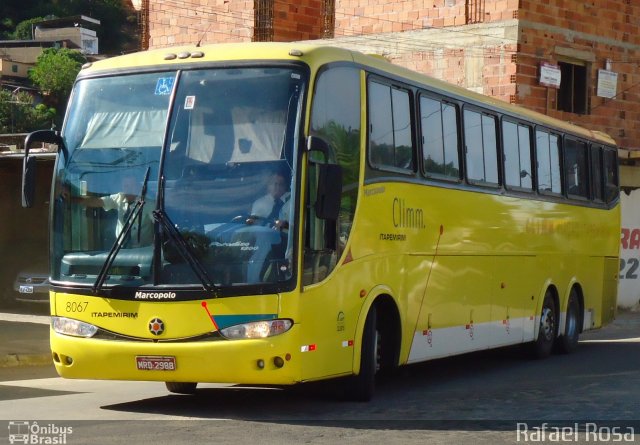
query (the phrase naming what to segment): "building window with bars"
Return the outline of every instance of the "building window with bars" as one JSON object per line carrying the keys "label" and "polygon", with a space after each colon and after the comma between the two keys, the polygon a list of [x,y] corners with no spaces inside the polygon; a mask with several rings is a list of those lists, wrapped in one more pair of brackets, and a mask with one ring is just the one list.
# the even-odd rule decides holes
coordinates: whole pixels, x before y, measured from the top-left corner
{"label": "building window with bars", "polygon": [[274,0],[254,0],[254,34],[253,41],[260,42],[274,41],[274,31],[273,27],[274,11]]}
{"label": "building window with bars", "polygon": [[465,16],[466,24],[480,23],[484,22],[485,10],[485,0],[465,0]]}
{"label": "building window with bars", "polygon": [[335,0],[322,0],[322,38],[329,39],[334,38],[335,30]]}

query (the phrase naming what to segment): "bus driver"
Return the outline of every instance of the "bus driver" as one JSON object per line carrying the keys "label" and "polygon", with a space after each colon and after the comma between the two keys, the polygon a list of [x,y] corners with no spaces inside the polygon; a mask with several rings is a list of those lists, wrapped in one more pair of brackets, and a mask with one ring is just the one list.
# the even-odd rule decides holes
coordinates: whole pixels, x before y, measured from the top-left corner
{"label": "bus driver", "polygon": [[290,199],[289,184],[285,175],[280,171],[275,171],[268,177],[267,188],[267,193],[263,196],[254,201],[251,209],[250,216],[245,223],[252,224],[256,222],[256,217],[266,219],[270,224],[272,221],[274,229],[287,230],[289,226],[290,206]]}
{"label": "bus driver", "polygon": [[[106,211],[117,210],[117,221],[115,231],[116,238],[123,229],[126,221],[135,206],[138,195],[140,191],[140,186],[133,175],[127,175],[122,178],[121,187],[121,192],[116,193],[100,197],[98,196],[75,196],[71,197],[72,202],[77,202],[89,208],[102,208]],[[152,214],[153,208],[148,202],[143,208],[140,223],[134,222],[128,237],[125,241],[124,247],[129,248],[147,246],[152,244],[153,240],[154,222]],[[62,198],[69,199],[70,194],[68,189],[64,189],[62,193]]]}

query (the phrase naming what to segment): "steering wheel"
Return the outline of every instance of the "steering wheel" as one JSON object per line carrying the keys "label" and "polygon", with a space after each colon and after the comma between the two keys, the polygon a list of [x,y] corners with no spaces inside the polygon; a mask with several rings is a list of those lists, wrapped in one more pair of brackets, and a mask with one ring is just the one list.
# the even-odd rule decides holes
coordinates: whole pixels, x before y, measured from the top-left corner
{"label": "steering wheel", "polygon": [[231,222],[238,223],[242,222],[247,225],[273,226],[277,225],[276,224],[276,220],[269,218],[258,216],[259,215],[241,214],[243,215],[238,215],[232,218]]}

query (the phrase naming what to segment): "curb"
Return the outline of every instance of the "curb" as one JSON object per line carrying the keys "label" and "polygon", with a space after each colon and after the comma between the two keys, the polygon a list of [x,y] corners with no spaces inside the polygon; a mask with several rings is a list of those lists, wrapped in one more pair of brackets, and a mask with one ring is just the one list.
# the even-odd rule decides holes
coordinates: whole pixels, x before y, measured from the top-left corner
{"label": "curb", "polygon": [[0,357],[0,368],[18,367],[41,366],[52,365],[53,363],[52,357],[50,353],[43,353],[41,354],[8,354],[3,357]]}

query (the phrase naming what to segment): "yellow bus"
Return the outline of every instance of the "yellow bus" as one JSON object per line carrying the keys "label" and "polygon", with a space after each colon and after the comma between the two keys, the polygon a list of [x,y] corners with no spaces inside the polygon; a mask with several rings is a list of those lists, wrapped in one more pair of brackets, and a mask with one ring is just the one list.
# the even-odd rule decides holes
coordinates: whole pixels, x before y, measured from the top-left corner
{"label": "yellow bus", "polygon": [[[615,317],[620,227],[617,156],[614,140],[609,137],[498,101],[393,65],[380,58],[342,49],[300,44],[255,43],[160,49],[108,59],[83,66],[74,87],[61,133],[42,131],[28,135],[27,146],[41,140],[59,144],[51,203],[51,350],[57,373],[66,378],[162,381],[171,392],[194,393],[198,382],[283,385],[342,377],[350,398],[368,401],[374,390],[376,377],[402,365],[484,349],[527,342],[538,357],[575,350],[581,331],[600,327]],[[24,166],[24,205],[31,203],[33,167],[27,150]]]}

